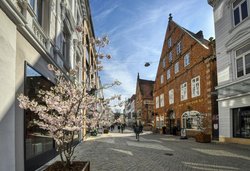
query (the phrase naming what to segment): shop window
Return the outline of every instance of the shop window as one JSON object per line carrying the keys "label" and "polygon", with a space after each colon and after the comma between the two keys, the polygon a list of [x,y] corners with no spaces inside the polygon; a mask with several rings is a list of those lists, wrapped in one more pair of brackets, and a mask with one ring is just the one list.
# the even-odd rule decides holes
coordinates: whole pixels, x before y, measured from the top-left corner
{"label": "shop window", "polygon": [[250,138],[250,107],[247,107],[243,108],[239,108],[233,109],[233,135],[234,137],[245,138]]}
{"label": "shop window", "polygon": [[[44,130],[39,128],[38,126],[33,123],[34,119],[39,119],[38,116],[29,110],[25,110],[25,143],[26,147],[25,149],[26,155],[26,160],[33,158],[36,156],[41,154],[54,148],[55,147],[53,139],[50,137],[48,132]],[[39,102],[40,101],[41,103],[41,100],[37,97],[39,89],[48,90],[49,90],[52,85],[53,87],[53,84],[43,76],[31,67],[28,65],[26,65],[25,92],[25,93],[30,99],[34,99]]]}
{"label": "shop window", "polygon": [[196,111],[190,111],[183,113],[182,118],[182,127],[188,129],[198,129],[199,120],[200,116],[200,113]]}

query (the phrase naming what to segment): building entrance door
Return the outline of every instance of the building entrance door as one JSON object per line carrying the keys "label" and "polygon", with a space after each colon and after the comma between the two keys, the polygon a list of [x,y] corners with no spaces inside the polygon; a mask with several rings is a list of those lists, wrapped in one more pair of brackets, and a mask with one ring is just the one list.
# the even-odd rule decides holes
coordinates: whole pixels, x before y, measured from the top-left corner
{"label": "building entrance door", "polygon": [[175,114],[172,110],[169,114],[169,128],[170,134],[174,135],[175,133],[174,127],[175,125]]}

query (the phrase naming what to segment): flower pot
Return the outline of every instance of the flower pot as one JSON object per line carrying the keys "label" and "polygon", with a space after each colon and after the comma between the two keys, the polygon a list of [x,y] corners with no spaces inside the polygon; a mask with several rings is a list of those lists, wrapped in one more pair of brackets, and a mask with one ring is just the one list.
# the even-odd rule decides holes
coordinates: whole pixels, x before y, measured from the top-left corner
{"label": "flower pot", "polygon": [[90,171],[90,162],[88,161],[73,161],[72,165],[71,165],[68,167],[64,167],[62,162],[61,161],[57,161],[51,165],[47,168],[46,167],[45,171]]}
{"label": "flower pot", "polygon": [[211,141],[211,135],[210,134],[206,134],[201,132],[202,133],[198,133],[195,137],[196,142],[205,143],[210,143]]}

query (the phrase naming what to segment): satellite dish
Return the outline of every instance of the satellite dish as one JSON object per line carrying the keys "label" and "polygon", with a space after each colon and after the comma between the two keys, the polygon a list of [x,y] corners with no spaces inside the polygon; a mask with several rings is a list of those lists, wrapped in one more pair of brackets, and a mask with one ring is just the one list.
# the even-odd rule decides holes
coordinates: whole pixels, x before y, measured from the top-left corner
{"label": "satellite dish", "polygon": [[148,62],[146,62],[144,66],[146,67],[150,66],[150,63]]}

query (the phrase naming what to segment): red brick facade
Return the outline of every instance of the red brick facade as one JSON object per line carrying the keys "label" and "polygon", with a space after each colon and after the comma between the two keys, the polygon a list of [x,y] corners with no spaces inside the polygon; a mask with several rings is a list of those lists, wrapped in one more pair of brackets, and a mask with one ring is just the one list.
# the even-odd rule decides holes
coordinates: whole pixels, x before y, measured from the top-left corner
{"label": "red brick facade", "polygon": [[137,114],[137,119],[141,121],[142,122],[144,126],[149,125],[152,123],[153,119],[152,112],[153,114],[153,97],[154,81],[148,80],[144,80],[139,78],[139,73],[137,78],[136,93],[135,110]]}
{"label": "red brick facade", "polygon": [[[184,116],[196,113],[203,113],[209,120],[207,131],[212,134],[212,122],[211,118],[217,118],[212,115],[217,115],[217,109],[216,98],[212,92],[217,83],[216,74],[216,64],[214,52],[214,41],[208,41],[203,38],[202,31],[195,34],[183,28],[174,22],[170,15],[170,18],[167,30],[161,56],[155,81],[154,92],[154,113],[156,113],[155,119],[164,118],[164,123],[162,126],[167,126],[167,132],[173,133],[173,129],[187,127],[187,120],[184,121],[182,116]],[[164,94],[164,105],[159,105],[156,109],[156,98],[161,96],[159,95]],[[174,93],[173,103],[169,104],[169,92],[172,88]],[[196,78],[198,88],[194,91],[191,90],[195,84],[192,85],[192,79]],[[188,87],[185,89],[187,93],[183,93],[183,97],[188,97],[181,99],[181,85]],[[186,54],[189,54],[189,64],[185,66],[184,63]],[[175,73],[175,64],[179,61],[179,71]],[[179,55],[177,53],[177,48],[179,41],[181,46]],[[196,132],[194,128],[190,128],[189,133]],[[167,78],[167,73],[170,69],[170,78]],[[172,61],[169,56],[170,52],[172,52]],[[171,46],[168,45],[169,40],[171,37]],[[193,121],[194,125],[195,127],[195,121]]]}

